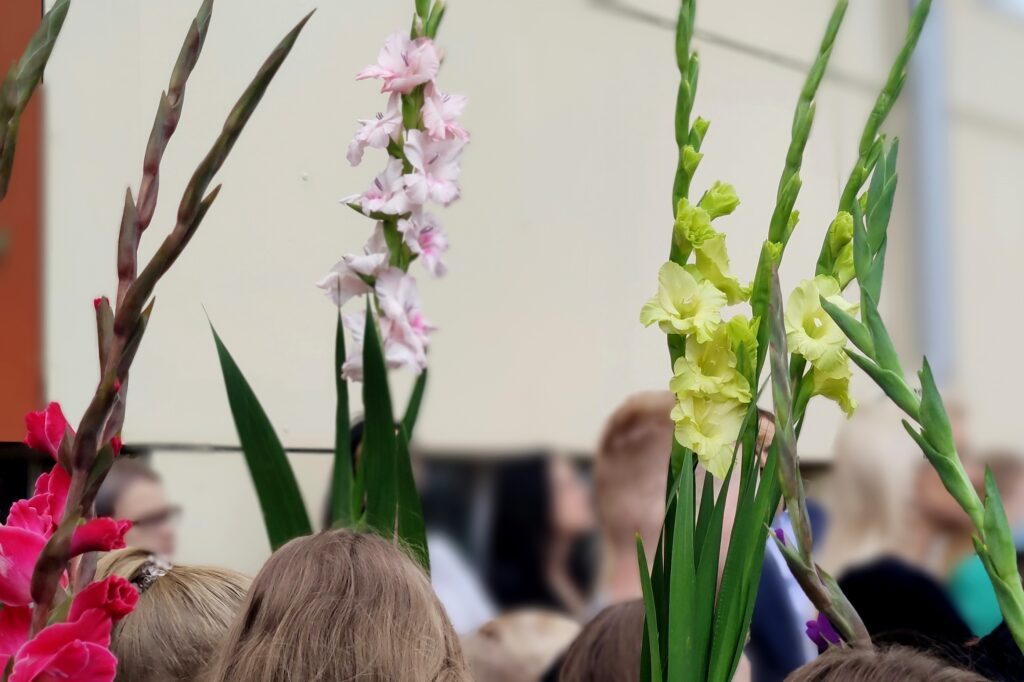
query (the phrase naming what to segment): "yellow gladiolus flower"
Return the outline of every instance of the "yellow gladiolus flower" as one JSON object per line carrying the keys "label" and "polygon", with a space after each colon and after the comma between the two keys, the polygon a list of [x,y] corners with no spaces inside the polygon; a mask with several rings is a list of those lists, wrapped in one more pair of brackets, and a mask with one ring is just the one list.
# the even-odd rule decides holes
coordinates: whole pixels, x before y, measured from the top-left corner
{"label": "yellow gladiolus flower", "polygon": [[827,237],[828,248],[833,262],[833,272],[840,286],[844,287],[854,278],[855,274],[853,251],[853,219],[851,214],[845,211],[839,213],[830,226]]}
{"label": "yellow gladiolus flower", "polygon": [[728,325],[724,324],[718,328],[710,341],[702,343],[694,339],[687,340],[685,356],[677,359],[674,368],[674,376],[670,383],[670,389],[682,400],[692,394],[699,394],[708,398],[720,400],[724,399],[748,403],[751,398],[750,386],[746,378],[736,370],[737,360]]}
{"label": "yellow gladiolus flower", "polygon": [[855,314],[858,307],[842,298],[839,284],[834,278],[820,274],[813,280],[805,280],[793,291],[788,300],[785,312],[785,325],[789,350],[802,356],[816,368],[828,372],[847,362],[845,353],[846,336],[822,307],[820,301],[821,296],[851,314]]}
{"label": "yellow gladiolus flower", "polygon": [[696,271],[726,295],[730,305],[747,300],[750,295],[750,289],[740,284],[739,280],[729,272],[730,262],[725,243],[725,234],[718,233],[706,238],[696,249]]}
{"label": "yellow gladiolus flower", "polygon": [[690,203],[688,199],[682,198],[678,204],[674,229],[674,238],[679,248],[686,253],[695,248],[699,248],[706,240],[718,234],[711,226],[711,218],[707,211]]}
{"label": "yellow gladiolus flower", "polygon": [[641,324],[648,326],[656,322],[666,334],[693,334],[698,342],[709,341],[721,322],[721,309],[726,303],[726,296],[707,281],[700,282],[681,266],[673,262],[667,262],[659,269],[659,292],[645,304],[640,315]]}
{"label": "yellow gladiolus flower", "polygon": [[699,207],[707,212],[711,220],[731,214],[740,203],[739,199],[732,185],[716,181],[699,201]]}
{"label": "yellow gladiolus flower", "polygon": [[857,402],[850,394],[850,384],[851,372],[849,366],[848,359],[835,368],[827,371],[816,369],[812,369],[812,387],[814,395],[820,395],[836,402],[847,416],[852,416],[857,406]]}
{"label": "yellow gladiolus flower", "polygon": [[735,443],[739,435],[745,415],[745,408],[740,402],[715,400],[691,395],[679,401],[673,409],[671,416],[675,423],[675,438],[682,445],[693,451],[702,465],[715,477],[724,478],[732,464],[735,451]]}
{"label": "yellow gladiolus flower", "polygon": [[755,318],[752,320],[743,315],[736,315],[726,322],[727,330],[734,352],[739,352],[741,347],[746,351],[748,366],[752,371],[756,364],[758,343],[757,336],[759,325],[759,319]]}

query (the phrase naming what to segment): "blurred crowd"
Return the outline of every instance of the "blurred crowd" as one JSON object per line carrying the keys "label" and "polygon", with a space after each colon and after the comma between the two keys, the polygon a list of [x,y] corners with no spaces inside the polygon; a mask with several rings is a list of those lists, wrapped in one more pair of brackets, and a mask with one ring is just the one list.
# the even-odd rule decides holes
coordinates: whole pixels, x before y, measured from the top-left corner
{"label": "blurred crowd", "polygon": [[[433,655],[453,671],[451,678],[501,682],[638,680],[644,615],[635,540],[638,533],[648,548],[656,545],[663,520],[669,455],[673,434],[671,393],[647,392],[631,396],[607,419],[592,459],[543,453],[472,463],[417,458],[417,475],[427,516],[432,588],[420,595],[408,587],[411,579],[381,571],[379,590],[357,597],[350,589],[346,612],[392,608],[408,620],[409,598],[440,604],[445,617]],[[817,613],[790,574],[776,545],[769,541],[748,644],[736,679],[760,682],[827,679],[983,679],[975,673],[1010,680],[1015,662],[997,661],[1016,649],[1005,630],[993,589],[972,544],[972,525],[901,425],[899,413],[885,402],[862,406],[837,434],[829,470],[808,483],[816,561],[836,579],[863,619],[879,650],[822,656],[805,631]],[[302,572],[306,555],[365,552],[365,561],[388,563],[387,548],[357,543],[359,536],[336,530],[291,543],[271,558],[250,590],[248,578],[228,571],[207,575],[173,564],[180,507],[172,503],[157,474],[139,459],[118,460],[97,499],[97,513],[134,521],[127,543],[137,549],[108,561],[104,570],[169,586],[168,575],[175,575],[183,590],[203,589],[210,631],[223,639],[238,609],[281,609],[268,622],[288,620],[289,604],[271,605],[284,582],[288,601],[314,584],[336,580]],[[1009,517],[1024,544],[1024,461],[1014,452],[974,452],[964,410],[953,408],[954,431],[968,471],[980,487],[985,466],[992,468]],[[119,659],[134,660],[128,639],[157,636],[173,623],[172,593],[158,610],[160,624],[142,623],[149,611],[142,607],[119,627],[138,629],[134,635],[114,639]],[[236,672],[219,679],[237,679],[258,648],[248,650],[236,625],[233,660],[218,659]],[[761,412],[761,446],[771,441],[775,427],[770,412]],[[213,649],[200,641],[184,649],[203,660],[213,657]],[[774,527],[790,530],[785,509],[780,509]],[[906,671],[894,677],[870,673],[887,667]],[[726,538],[736,510],[726,508]],[[353,431],[353,451],[358,457],[360,431]],[[184,677],[122,677],[118,679],[193,679]],[[268,591],[258,598],[261,580]]]}

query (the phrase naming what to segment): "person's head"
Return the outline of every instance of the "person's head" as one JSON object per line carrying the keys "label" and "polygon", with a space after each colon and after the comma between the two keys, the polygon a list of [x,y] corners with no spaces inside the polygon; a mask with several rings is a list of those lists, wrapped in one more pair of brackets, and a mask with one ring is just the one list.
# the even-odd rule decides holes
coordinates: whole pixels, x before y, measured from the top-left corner
{"label": "person's head", "polygon": [[560,682],[627,682],[640,681],[640,660],[644,623],[644,606],[642,600],[635,600],[608,607],[586,625],[569,649],[563,661],[559,678]]}
{"label": "person's head", "polygon": [[274,553],[255,578],[240,613],[224,643],[211,679],[220,682],[273,682],[284,679],[307,680],[392,680],[396,682],[458,682],[470,680],[455,633],[425,574],[403,550],[379,536],[338,529],[292,540]]}
{"label": "person's head", "polygon": [[140,460],[123,457],[114,462],[97,495],[95,505],[97,515],[132,521],[132,527],[125,536],[127,546],[141,548],[164,557],[173,557],[176,548],[177,534],[177,522],[181,512],[180,507],[171,503],[159,475],[152,469]]}
{"label": "person's head", "polygon": [[485,624],[477,631],[462,638],[463,649],[474,679],[489,682],[537,682],[571,643],[580,630],[579,624],[566,616],[547,611],[528,609],[507,613]]}
{"label": "person's head", "polygon": [[875,682],[888,680],[903,682],[984,682],[985,678],[975,673],[950,666],[949,664],[920,651],[904,647],[894,647],[886,649],[854,648],[832,649],[792,673],[786,678],[786,682]]}
{"label": "person's head", "polygon": [[902,426],[900,412],[886,400],[862,404],[851,418],[839,430],[834,445],[831,477],[832,485],[825,499],[831,525],[823,550],[822,564],[832,575],[839,575],[849,567],[878,557],[893,550],[906,526],[915,495],[915,487],[920,467],[925,461],[920,450]]}
{"label": "person's head", "polygon": [[674,426],[670,414],[675,402],[675,396],[669,391],[647,391],[630,396],[609,418],[598,445],[594,469],[595,498],[602,540],[608,551],[635,555],[635,535],[639,533],[647,547],[655,546],[663,521],[668,467],[673,438]]}
{"label": "person's head", "polygon": [[142,549],[128,549],[100,556],[96,575],[100,580],[115,574],[131,582],[140,592],[136,608],[115,626],[110,647],[118,659],[117,681],[123,682],[189,682],[202,679],[238,612],[251,580],[242,574],[222,568],[190,566],[169,566]]}
{"label": "person's head", "polygon": [[594,522],[590,497],[578,471],[570,460],[540,454],[503,462],[496,471],[491,510],[491,531],[486,560],[487,583],[499,605],[505,608],[537,607],[548,608],[575,608],[553,590],[550,579],[552,567],[568,573],[575,591],[586,592],[590,587],[593,563],[588,553]]}

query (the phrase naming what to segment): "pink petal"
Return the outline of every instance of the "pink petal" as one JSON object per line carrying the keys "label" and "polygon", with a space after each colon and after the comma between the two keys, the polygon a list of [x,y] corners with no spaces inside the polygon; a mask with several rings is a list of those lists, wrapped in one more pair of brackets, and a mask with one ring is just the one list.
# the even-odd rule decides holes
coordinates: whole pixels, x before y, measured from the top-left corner
{"label": "pink petal", "polygon": [[101,517],[89,521],[75,529],[71,540],[70,553],[72,557],[92,551],[99,551],[103,552],[125,548],[124,535],[132,526],[131,521],[117,520],[107,517]]}
{"label": "pink petal", "polygon": [[48,539],[44,536],[24,529],[10,526],[0,526],[0,602],[6,606],[27,606],[32,602],[31,593],[31,577],[37,560]]}

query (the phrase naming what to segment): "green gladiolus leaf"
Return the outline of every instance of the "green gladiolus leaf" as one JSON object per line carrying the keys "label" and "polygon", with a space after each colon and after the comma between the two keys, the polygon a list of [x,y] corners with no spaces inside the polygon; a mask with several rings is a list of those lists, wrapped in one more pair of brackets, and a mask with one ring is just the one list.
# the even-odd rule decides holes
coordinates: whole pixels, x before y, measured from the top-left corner
{"label": "green gladiolus leaf", "polygon": [[695,646],[696,625],[695,610],[697,595],[694,556],[694,455],[688,449],[683,456],[678,482],[671,554],[672,570],[669,591],[668,644],[668,680],[683,680],[688,668],[700,655]]}
{"label": "green gladiolus leaf", "polygon": [[875,351],[870,332],[861,322],[838,306],[830,302],[824,297],[820,297],[820,301],[823,308],[836,323],[852,343],[869,357],[874,357]]}
{"label": "green gladiolus leaf", "polygon": [[920,404],[918,398],[906,383],[905,378],[879,366],[872,361],[851,349],[847,349],[846,353],[864,372],[868,374],[883,391],[905,412],[914,420],[918,419]]}
{"label": "green gladiolus leaf", "polygon": [[425,368],[417,378],[404,415],[402,424],[406,434],[411,439],[418,418],[427,380],[428,372]]}
{"label": "green gladiolus leaf", "polygon": [[398,477],[398,534],[404,545],[411,550],[414,557],[429,575],[430,565],[425,525],[420,498],[416,487],[410,455],[407,433],[403,426],[398,437],[398,459],[397,463]]}
{"label": "green gladiolus leaf", "polygon": [[346,358],[343,323],[339,312],[337,320],[334,370],[337,396],[336,409],[334,458],[330,499],[332,522],[335,526],[350,526],[353,520],[353,467],[351,447],[351,433],[348,388],[347,382],[341,375],[341,370]]}
{"label": "green gladiolus leaf", "polygon": [[252,389],[211,323],[230,407],[246,462],[256,490],[271,546],[275,550],[293,538],[311,534],[312,529],[299,488],[283,447],[268,418]]}
{"label": "green gladiolus leaf", "polygon": [[395,530],[398,481],[397,458],[398,447],[386,366],[376,324],[369,306],[366,313],[364,340],[364,369],[363,400],[365,413],[363,446],[361,456],[365,473],[366,507],[366,522],[384,537],[391,538]]}
{"label": "green gladiolus leaf", "polygon": [[648,570],[648,564],[642,540],[639,534],[635,537],[645,612],[645,618],[646,650],[649,656],[650,679],[659,681],[663,679],[660,650],[660,639],[656,604],[651,580]]}
{"label": "green gladiolus leaf", "polygon": [[920,420],[924,435],[936,450],[945,456],[956,456],[956,448],[951,425],[928,361],[925,357],[922,369],[919,373],[922,390]]}
{"label": "green gladiolus leaf", "polygon": [[872,345],[875,351],[874,356],[875,361],[884,369],[888,370],[899,376],[904,376],[897,353],[877,308],[874,298],[866,289],[862,289],[862,314],[872,338]]}
{"label": "green gladiolus leaf", "polygon": [[1018,580],[1016,550],[1006,514],[996,482],[990,468],[986,467],[985,476],[984,527],[984,540],[993,564],[1002,578]]}

